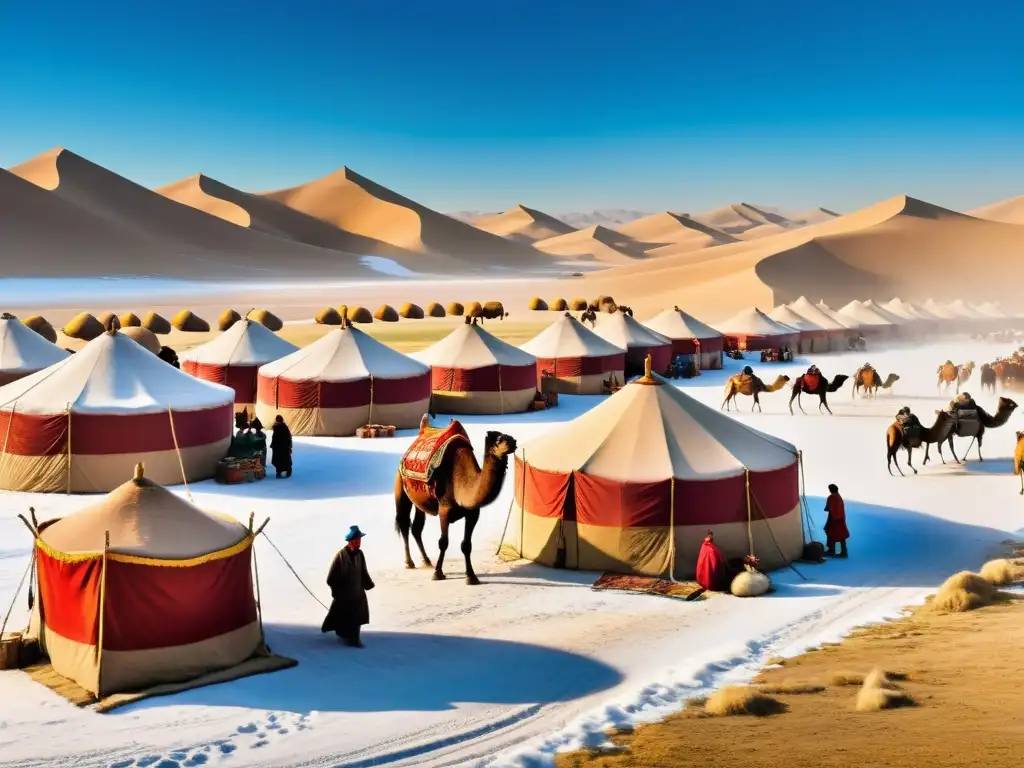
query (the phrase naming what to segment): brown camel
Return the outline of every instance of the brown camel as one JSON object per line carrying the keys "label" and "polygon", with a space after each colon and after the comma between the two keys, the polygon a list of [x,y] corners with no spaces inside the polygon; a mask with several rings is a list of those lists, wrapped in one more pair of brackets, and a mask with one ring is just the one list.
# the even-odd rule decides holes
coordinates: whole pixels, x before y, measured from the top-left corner
{"label": "brown camel", "polygon": [[1020,494],[1024,496],[1024,431],[1018,431],[1016,434],[1016,445],[1014,455],[1014,474],[1020,476],[1021,480],[1021,489]]}
{"label": "brown camel", "polygon": [[722,405],[722,409],[729,410],[732,402],[741,394],[753,397],[752,412],[756,407],[760,412],[761,408],[759,398],[760,393],[776,392],[781,389],[790,381],[790,377],[785,375],[779,375],[773,384],[767,386],[758,376],[751,374],[739,374],[732,377],[727,381],[725,391],[725,398]]}
{"label": "brown camel", "polygon": [[980,366],[980,382],[982,391],[990,390],[994,395],[996,388],[997,376],[994,368],[989,363],[985,363]]}
{"label": "brown camel", "polygon": [[448,542],[449,525],[465,519],[465,530],[461,548],[465,558],[467,584],[475,585],[480,583],[473,569],[471,559],[473,531],[479,519],[480,509],[492,503],[500,493],[508,465],[508,456],[517,449],[515,438],[495,431],[488,431],[485,439],[483,468],[478,465],[469,440],[458,440],[448,448],[441,463],[432,476],[432,488],[422,483],[406,482],[401,473],[396,473],[394,490],[396,509],[396,530],[403,536],[406,568],[415,568],[409,549],[409,535],[411,531],[421,554],[424,567],[432,566],[421,541],[426,515],[439,516],[441,531],[439,553],[433,576],[434,580],[444,580],[443,564]]}
{"label": "brown camel", "polygon": [[901,447],[907,450],[907,465],[917,474],[917,470],[912,466],[912,450],[924,445],[926,450],[924,465],[929,461],[928,450],[931,444],[937,444],[940,456],[944,465],[945,461],[942,452],[942,442],[949,438],[955,427],[955,419],[948,413],[944,411],[939,411],[934,424],[927,428],[922,425],[910,435],[901,422],[896,421],[887,428],[887,457],[889,474],[892,474],[893,463],[902,476],[904,474],[898,463],[898,453]]}
{"label": "brown camel", "polygon": [[595,307],[587,307],[589,308],[580,314],[580,323],[583,324],[589,322],[592,327],[596,327],[597,311]]}
{"label": "brown camel", "polygon": [[955,386],[955,391],[959,393],[961,385],[967,382],[972,374],[975,366],[974,362],[971,361],[963,365],[956,365],[948,360],[937,368],[937,373],[938,377],[937,388],[941,391],[948,391],[951,386]]}
{"label": "brown camel", "polygon": [[869,365],[866,365],[855,372],[852,396],[855,397],[862,388],[865,394],[870,397],[876,397],[878,389],[890,390],[896,381],[900,378],[898,374],[890,373],[883,382],[878,372]]}
{"label": "brown camel", "polygon": [[953,456],[957,459],[953,445],[953,437],[969,437],[977,441],[979,461],[983,461],[981,450],[984,435],[987,429],[994,429],[1005,425],[1014,411],[1018,406],[1015,401],[1000,396],[996,413],[991,415],[979,406],[976,418],[957,418],[954,430],[948,437],[948,443]]}
{"label": "brown camel", "polygon": [[827,394],[837,392],[849,377],[845,375],[838,375],[830,382],[820,371],[815,374],[808,373],[798,377],[793,382],[791,396],[789,403],[790,413],[794,414],[792,404],[795,399],[801,411],[805,413],[800,399],[802,394],[817,395],[819,399],[819,413],[823,407],[828,413],[832,414],[827,402]]}

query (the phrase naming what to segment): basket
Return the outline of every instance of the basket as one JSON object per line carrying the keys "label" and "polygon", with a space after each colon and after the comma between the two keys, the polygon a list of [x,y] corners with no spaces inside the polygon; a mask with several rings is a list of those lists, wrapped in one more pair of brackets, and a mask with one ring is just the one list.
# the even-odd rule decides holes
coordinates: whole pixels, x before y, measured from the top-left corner
{"label": "basket", "polygon": [[21,664],[23,637],[21,632],[13,632],[11,633],[5,633],[0,640],[0,670],[9,670],[21,668]]}
{"label": "basket", "polygon": [[361,438],[394,437],[397,428],[393,425],[369,424],[361,427],[356,430],[356,436]]}
{"label": "basket", "polygon": [[241,484],[265,478],[265,469],[259,457],[240,459],[229,457],[218,462],[215,477],[216,482],[223,484]]}

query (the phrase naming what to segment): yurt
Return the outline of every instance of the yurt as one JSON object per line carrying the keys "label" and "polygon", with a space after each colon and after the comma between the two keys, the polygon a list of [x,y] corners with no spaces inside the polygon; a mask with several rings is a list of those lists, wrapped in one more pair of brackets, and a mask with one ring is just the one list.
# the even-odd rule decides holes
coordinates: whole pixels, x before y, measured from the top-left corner
{"label": "yurt", "polygon": [[550,375],[554,380],[554,391],[566,394],[601,394],[603,382],[615,375],[620,383],[624,381],[625,361],[625,350],[600,337],[566,312],[533,339],[519,347],[537,358],[537,368],[538,376]]}
{"label": "yurt", "polygon": [[235,520],[205,512],[144,476],[144,465],[137,466],[134,477],[89,507],[37,529],[34,553],[38,591],[28,636],[37,638],[55,673],[72,681],[104,704],[104,698],[130,691],[138,699],[155,686],[171,684],[180,691],[209,673],[219,672],[223,680],[292,665],[286,660],[268,656],[263,640],[251,571],[254,531]]}
{"label": "yurt", "polygon": [[694,399],[656,375],[639,378],[576,419],[521,446],[515,454],[513,511],[502,544],[523,557],[547,565],[583,570],[608,571],[685,579],[693,577],[701,542],[709,530],[729,558],[754,554],[766,569],[777,568],[801,556],[804,542],[797,449],[792,445],[744,425]]}
{"label": "yurt", "polygon": [[135,462],[145,461],[148,477],[162,485],[205,479],[214,476],[217,462],[224,457],[231,441],[233,390],[197,379],[172,367],[117,330],[104,332],[78,352],[39,372],[0,387],[0,488],[28,492],[107,492],[131,476]]}
{"label": "yurt", "polygon": [[717,325],[724,335],[726,348],[749,351],[770,350],[777,350],[787,347],[793,350],[798,346],[801,331],[776,321],[754,306],[738,313],[728,320]]}
{"label": "yurt", "polygon": [[837,315],[848,319],[857,325],[859,330],[865,337],[882,338],[895,336],[896,328],[891,322],[857,300],[853,300],[836,311]]}
{"label": "yurt", "polygon": [[416,427],[424,413],[429,410],[431,394],[430,367],[384,345],[359,329],[349,326],[334,329],[315,342],[260,368],[258,381],[255,413],[264,424],[270,425],[277,415],[281,414],[294,435],[347,436],[366,424],[379,423],[404,428]]}
{"label": "yurt", "polygon": [[537,361],[533,355],[499,339],[476,324],[465,324],[459,326],[443,339],[412,357],[430,366],[434,408],[437,412],[457,414],[497,414],[527,411],[535,397],[537,389]]}
{"label": "yurt", "polygon": [[957,314],[947,307],[932,299],[927,299],[921,306],[925,311],[943,320],[948,321],[954,325],[958,325],[960,319]]}
{"label": "yurt", "polygon": [[676,307],[666,310],[644,323],[646,327],[672,340],[672,355],[699,354],[699,369],[704,370],[722,369],[724,341],[723,334]]}
{"label": "yurt", "polygon": [[228,329],[209,342],[184,352],[180,357],[181,369],[197,378],[231,387],[235,393],[235,404],[250,409],[255,406],[257,390],[257,372],[261,366],[296,352],[299,348],[280,337],[259,322],[245,318],[236,322]]}
{"label": "yurt", "polygon": [[768,315],[772,319],[787,326],[797,329],[800,333],[799,342],[799,350],[802,354],[826,352],[830,349],[829,333],[826,329],[796,312],[784,304],[773,309]]}
{"label": "yurt", "polygon": [[918,329],[918,323],[912,322],[899,313],[890,311],[886,306],[878,304],[873,299],[869,299],[861,303],[863,307],[870,310],[885,320],[889,321],[894,327],[894,332],[898,335],[914,335]]}
{"label": "yurt", "polygon": [[672,360],[672,342],[670,338],[648,328],[624,312],[616,311],[610,314],[599,314],[595,331],[597,335],[618,347],[626,350],[626,377],[643,374],[645,357],[651,355],[653,370],[659,373],[666,373]]}
{"label": "yurt", "polygon": [[791,311],[826,330],[828,335],[829,350],[834,351],[844,350],[848,347],[849,328],[831,314],[818,307],[802,295],[795,301],[787,305]]}
{"label": "yurt", "polygon": [[34,331],[26,326],[16,317],[8,313],[3,313],[0,317],[0,386],[24,377],[48,367],[68,357],[70,353],[50,342]]}

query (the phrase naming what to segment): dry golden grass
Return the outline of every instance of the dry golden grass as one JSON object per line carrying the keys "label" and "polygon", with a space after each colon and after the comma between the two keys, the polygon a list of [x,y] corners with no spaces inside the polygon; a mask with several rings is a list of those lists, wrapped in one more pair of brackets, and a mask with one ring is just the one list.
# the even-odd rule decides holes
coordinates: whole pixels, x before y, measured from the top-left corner
{"label": "dry golden grass", "polygon": [[426,313],[429,317],[436,318],[443,318],[447,314],[444,307],[439,302],[430,302],[426,309]]}
{"label": "dry golden grass", "polygon": [[963,571],[952,576],[943,583],[930,602],[929,607],[935,611],[948,613],[965,612],[992,605],[1005,599],[1005,595],[1001,594],[991,583],[977,574],[967,571]]}
{"label": "dry golden grass", "polygon": [[751,715],[761,717],[779,714],[785,711],[785,705],[755,688],[743,686],[730,686],[717,691],[708,696],[703,707],[705,713],[714,716],[724,716]]}
{"label": "dry golden grass", "polygon": [[119,321],[122,328],[137,327],[142,327],[142,320],[134,312],[127,312],[119,315]]}
{"label": "dry golden grass", "polygon": [[568,302],[564,298],[558,297],[550,302],[549,306],[552,311],[566,311],[569,307]]}
{"label": "dry golden grass", "polygon": [[225,331],[231,328],[234,324],[242,319],[240,314],[235,309],[227,309],[222,312],[218,318],[217,326],[220,331]]}
{"label": "dry golden grass", "polygon": [[98,337],[104,332],[104,329],[96,317],[88,313],[83,312],[76,316],[64,326],[63,333],[68,337],[85,341],[89,341]]}
{"label": "dry golden grass", "polygon": [[53,326],[43,317],[39,315],[33,315],[23,319],[22,323],[38,334],[52,343],[56,343],[57,339],[57,333]]}
{"label": "dry golden grass", "polygon": [[315,320],[317,324],[335,326],[341,325],[342,321],[342,316],[338,311],[332,307],[325,307],[316,314]]}
{"label": "dry golden grass", "polygon": [[399,310],[399,315],[405,319],[424,319],[425,315],[424,310],[419,306],[413,303],[407,302],[402,305]]}
{"label": "dry golden grass", "polygon": [[350,306],[347,309],[346,319],[351,322],[365,324],[372,323],[374,318],[370,311],[366,308],[361,306]]}
{"label": "dry golden grass", "polygon": [[537,311],[547,311],[549,308],[547,302],[537,296],[531,298],[528,307],[530,310]]}
{"label": "dry golden grass", "polygon": [[391,306],[383,303],[374,314],[374,319],[378,321],[391,323],[399,321],[399,313]]}
{"label": "dry golden grass", "polygon": [[787,660],[783,657],[769,657],[765,662],[765,666],[784,666]]}
{"label": "dry golden grass", "polygon": [[865,674],[847,671],[839,671],[831,674],[828,679],[829,685],[838,687],[845,686],[858,686],[863,685],[865,678]]}
{"label": "dry golden grass", "polygon": [[465,312],[465,308],[463,304],[458,302],[450,302],[447,307],[447,314],[454,316],[462,316]]}
{"label": "dry golden grass", "polygon": [[805,683],[790,684],[774,686],[759,686],[757,690],[766,695],[775,696],[804,695],[809,695],[821,693],[825,691],[826,687],[822,685]]}
{"label": "dry golden grass", "polygon": [[267,309],[255,309],[247,314],[247,318],[264,326],[270,330],[276,332],[282,330],[284,325],[281,319]]}
{"label": "dry golden grass", "polygon": [[995,586],[1003,586],[1013,584],[1024,580],[1024,559],[1010,559],[1002,558],[989,561],[980,569],[979,576]]}
{"label": "dry golden grass", "polygon": [[209,323],[197,315],[191,309],[182,309],[173,317],[171,323],[173,327],[181,331],[189,333],[203,333],[211,331]]}
{"label": "dry golden grass", "polygon": [[916,703],[912,697],[899,689],[880,668],[875,667],[865,678],[855,703],[855,709],[859,712],[873,712],[915,705]]}
{"label": "dry golden grass", "polygon": [[142,326],[159,335],[166,335],[171,333],[172,327],[168,320],[156,312],[150,311],[143,317]]}

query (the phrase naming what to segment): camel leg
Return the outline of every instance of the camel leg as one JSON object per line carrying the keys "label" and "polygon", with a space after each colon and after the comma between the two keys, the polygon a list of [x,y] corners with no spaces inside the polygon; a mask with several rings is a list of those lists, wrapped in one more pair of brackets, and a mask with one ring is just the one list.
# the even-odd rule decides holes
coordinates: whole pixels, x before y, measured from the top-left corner
{"label": "camel leg", "polygon": [[1024,496],[1024,462],[1021,462],[1021,465],[1018,466],[1018,473],[1021,479],[1021,488],[1020,495]]}
{"label": "camel leg", "polygon": [[917,470],[913,467],[912,462],[912,448],[907,445],[906,451],[907,449],[907,465],[911,468],[915,475],[918,474]]}
{"label": "camel leg", "polygon": [[953,435],[948,436],[948,444],[953,457],[957,464],[961,463],[955,452],[955,449],[953,439]]}
{"label": "camel leg", "polygon": [[422,532],[425,526],[426,514],[417,507],[415,513],[411,528],[412,533],[421,554],[423,567],[432,567],[432,563],[425,550],[422,538]]}
{"label": "camel leg", "polygon": [[979,460],[979,462],[983,462],[983,458],[981,452],[982,442],[984,431],[983,428],[979,433],[977,437],[977,449]]}
{"label": "camel leg", "polygon": [[892,466],[894,463],[901,476],[905,476],[901,469],[898,462],[898,445],[895,450],[891,446],[887,446],[887,468],[890,475],[892,475]]}
{"label": "camel leg", "polygon": [[761,407],[759,400],[759,394],[756,392],[754,392],[753,397],[754,402],[752,406],[752,413],[756,407],[760,413]]}
{"label": "camel leg", "polygon": [[439,515],[441,530],[441,535],[438,542],[439,553],[433,576],[433,580],[444,580],[446,577],[443,571],[443,563],[449,540],[448,534],[449,528],[449,515],[451,510],[446,507],[439,508]]}
{"label": "camel leg", "polygon": [[[798,389],[794,389],[791,394],[791,397],[789,403],[789,408],[791,415],[795,415],[793,409],[793,403],[796,399],[799,406],[800,405],[799,398],[800,393]],[[800,406],[802,411],[803,411],[802,406]]]}
{"label": "camel leg", "polygon": [[461,548],[465,558],[466,576],[466,583],[469,585],[477,585],[481,583],[474,571],[471,560],[472,546],[472,535],[479,518],[479,510],[466,511],[464,537]]}
{"label": "camel leg", "polygon": [[831,410],[827,402],[827,397],[826,393],[821,395],[821,400],[819,404],[819,413],[823,407],[830,415],[834,415]]}
{"label": "camel leg", "polygon": [[410,552],[409,545],[410,520],[413,504],[406,494],[402,485],[401,475],[396,474],[395,489],[396,519],[395,524],[396,530],[403,538],[406,568],[415,568]]}

